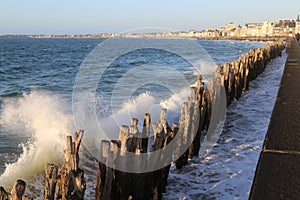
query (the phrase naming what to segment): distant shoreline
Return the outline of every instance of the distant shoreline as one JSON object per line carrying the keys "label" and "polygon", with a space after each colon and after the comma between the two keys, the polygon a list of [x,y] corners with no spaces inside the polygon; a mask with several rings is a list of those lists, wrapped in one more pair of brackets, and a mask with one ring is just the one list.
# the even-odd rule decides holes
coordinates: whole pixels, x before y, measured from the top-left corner
{"label": "distant shoreline", "polygon": [[210,38],[198,38],[196,39],[203,40],[229,40],[246,41],[255,41],[259,42],[260,41],[264,42],[273,41],[284,40],[284,42],[287,38],[288,37],[280,36],[270,36],[266,37],[222,37],[214,38],[216,37]]}
{"label": "distant shoreline", "polygon": [[286,40],[287,36],[272,36],[260,37],[262,36],[257,37],[253,36],[243,37],[178,37],[175,36],[171,37],[166,37],[143,34],[123,35],[107,34],[103,34],[93,35],[88,34],[84,35],[0,35],[0,38],[25,38],[46,39],[54,39],[58,38],[73,39],[83,38],[84,39],[95,39],[100,38],[104,39],[111,38],[136,38],[157,39],[188,39],[209,40],[227,40],[246,41],[259,41],[266,42],[271,41]]}

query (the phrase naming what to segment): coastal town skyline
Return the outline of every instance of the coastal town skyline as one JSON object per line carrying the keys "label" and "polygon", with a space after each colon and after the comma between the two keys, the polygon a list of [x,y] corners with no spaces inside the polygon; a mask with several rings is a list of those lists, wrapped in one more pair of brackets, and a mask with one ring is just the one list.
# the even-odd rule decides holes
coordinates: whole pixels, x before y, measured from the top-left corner
{"label": "coastal town skyline", "polygon": [[117,0],[109,1],[69,1],[71,0],[61,1],[56,0],[45,2],[41,2],[36,0],[23,1],[19,0],[1,2],[0,11],[0,34],[4,35],[9,34],[24,34],[28,35],[41,34],[52,34],[56,35],[65,34],[86,34],[109,33],[119,33],[141,27],[159,27],[166,30],[178,31],[203,30],[209,27],[213,29],[223,26],[228,23],[233,22],[238,26],[242,26],[247,23],[254,23],[266,21],[277,21],[280,19],[295,19],[295,15],[300,12],[299,9],[292,0],[288,0],[284,2],[284,9],[281,1],[262,1],[254,0],[250,3],[242,2],[237,2],[232,0],[224,2],[206,2],[189,0],[183,2],[178,0],[172,1],[168,0],[164,1],[155,0],[151,1],[145,1],[131,0],[126,2]]}
{"label": "coastal town skyline", "polygon": [[[295,34],[300,33],[300,17],[298,14],[296,19],[281,19],[277,21],[268,21],[253,23],[247,23],[241,26],[233,22],[231,22],[221,27],[214,28],[207,28],[202,30],[198,30],[192,29],[188,31],[172,31],[164,29],[154,28],[135,29],[142,32],[138,33],[127,32],[119,33],[108,33],[86,34],[62,34],[58,35],[54,34],[38,34],[28,35],[24,34],[16,35],[0,35],[0,37],[11,36],[25,36],[35,38],[112,38],[116,37],[137,38],[182,38],[215,39],[220,39],[224,38],[228,39],[232,38],[236,38],[263,37],[293,37]],[[165,32],[150,32],[154,30],[165,30]]]}

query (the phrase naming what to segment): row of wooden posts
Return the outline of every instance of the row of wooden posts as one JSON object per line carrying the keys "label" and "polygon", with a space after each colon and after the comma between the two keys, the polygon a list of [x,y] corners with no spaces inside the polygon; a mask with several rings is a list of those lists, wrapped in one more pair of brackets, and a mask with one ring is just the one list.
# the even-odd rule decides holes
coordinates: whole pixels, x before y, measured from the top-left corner
{"label": "row of wooden posts", "polygon": [[[107,199],[120,199],[124,200],[131,199],[144,200],[153,199],[162,199],[162,193],[166,190],[167,181],[172,159],[177,169],[181,168],[188,163],[188,159],[198,156],[201,143],[201,134],[205,134],[209,127],[212,114],[212,91],[205,86],[200,75],[198,79],[196,87],[191,87],[191,94],[182,105],[181,115],[178,125],[175,121],[170,128],[166,118],[166,109],[161,110],[160,120],[152,125],[154,141],[150,149],[150,155],[143,160],[144,164],[150,166],[154,163],[165,163],[159,170],[143,173],[133,173],[123,172],[111,167],[120,163],[117,160],[124,156],[123,151],[131,152],[136,154],[147,153],[149,142],[149,138],[151,119],[149,112],[144,117],[143,129],[140,133],[137,128],[138,120],[133,118],[130,126],[120,126],[119,141],[102,141],[102,148],[98,170],[96,193],[96,200]],[[277,42],[269,43],[263,48],[259,48],[242,55],[239,59],[233,62],[222,65],[217,65],[215,78],[219,79],[225,90],[227,107],[235,99],[239,99],[244,91],[249,90],[249,82],[254,79],[265,70],[266,65],[273,59],[281,54],[286,45],[282,40]],[[166,148],[166,146],[171,144],[173,139],[173,152],[166,151],[162,151],[159,157],[151,158],[151,152]],[[131,159],[124,163],[124,165],[134,165],[138,166],[140,164],[137,159],[133,164]]]}
{"label": "row of wooden posts", "polygon": [[[162,199],[162,196],[166,189],[171,162],[179,169],[188,163],[188,159],[198,156],[201,144],[202,134],[205,134],[209,127],[212,114],[212,94],[211,87],[207,86],[203,83],[201,75],[199,75],[196,87],[191,87],[191,94],[182,105],[179,123],[174,122],[170,127],[166,119],[167,109],[162,109],[159,121],[151,124],[151,117],[149,113],[144,115],[143,127],[142,131],[138,130],[138,119],[132,118],[130,126],[121,126],[118,140],[109,141],[107,140],[101,141],[101,148],[98,166],[98,172],[95,195],[97,200],[121,199],[122,200],[135,199],[139,200]],[[267,63],[276,57],[281,55],[282,50],[286,47],[283,41],[276,42],[267,44],[264,48],[259,48],[242,55],[239,59],[233,62],[222,65],[217,65],[215,78],[219,80],[226,93],[226,100],[227,106],[235,99],[239,99],[244,91],[248,90],[250,81],[255,79],[258,75],[264,71]],[[79,169],[79,158],[78,154],[80,145],[83,135],[83,131],[80,131],[74,135],[74,142],[72,142],[72,136],[67,136],[66,143],[67,148],[64,152],[65,159],[60,171],[58,166],[54,164],[46,164],[45,169],[45,173],[44,200],[51,200],[55,199],[68,200],[79,200],[84,199],[84,194],[86,187],[83,170]],[[23,196],[27,184],[23,180],[18,180],[13,188],[11,193],[6,192],[3,187],[0,187],[0,200],[8,200],[31,199]],[[144,172],[134,173],[125,169],[138,168],[140,166],[149,169],[155,169]],[[124,171],[114,167],[117,165],[124,167]],[[153,138],[150,137],[151,127],[153,131]],[[173,151],[164,150],[168,147],[175,150]],[[128,156],[128,152],[136,156],[132,157]],[[152,153],[158,151],[161,153],[153,155]],[[161,166],[157,168],[152,167],[156,165]]]}

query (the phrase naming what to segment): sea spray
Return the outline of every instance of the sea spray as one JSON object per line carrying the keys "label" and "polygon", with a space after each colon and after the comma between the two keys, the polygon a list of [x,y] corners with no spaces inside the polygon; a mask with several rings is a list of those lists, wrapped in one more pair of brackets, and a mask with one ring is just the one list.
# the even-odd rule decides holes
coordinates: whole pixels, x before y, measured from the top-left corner
{"label": "sea spray", "polygon": [[[1,124],[4,128],[20,135],[28,135],[29,141],[23,141],[20,145],[22,149],[22,153],[15,163],[6,164],[6,168],[4,172],[0,177],[0,184],[7,188],[11,188],[16,179],[24,179],[28,184],[28,192],[36,197],[41,194],[43,182],[43,171],[45,163],[53,163],[60,164],[63,160],[63,153],[65,136],[73,133],[75,130],[71,113],[67,110],[63,100],[59,95],[46,91],[34,90],[19,97],[16,97],[3,99],[1,117],[0,115]],[[188,94],[188,89],[185,89],[163,101],[157,99],[148,92],[143,93],[130,100],[124,101],[120,108],[115,114],[99,120],[103,122],[103,130],[108,132],[118,134],[119,130],[119,126],[114,126],[108,121],[117,119],[119,123],[128,124],[132,117],[138,117],[142,121],[144,113],[150,112],[154,117],[159,115],[161,108],[168,108],[168,121],[172,122],[178,120],[180,108],[180,103],[185,99]],[[96,167],[96,163],[90,154],[88,157],[83,156],[83,163],[88,163],[92,162],[95,166],[89,166],[86,170],[91,171],[87,175],[95,175]],[[94,138],[95,144],[101,143]],[[87,177],[87,179],[93,180],[93,177]],[[82,152],[87,156],[89,152]]]}
{"label": "sea spray", "polygon": [[35,90],[21,96],[21,97],[5,99],[2,106],[3,107],[1,115],[1,126],[5,127],[7,130],[11,130],[20,134],[28,134],[30,139],[22,143],[23,152],[15,163],[7,164],[4,172],[0,177],[0,185],[10,188],[17,179],[23,179],[29,182],[41,173],[42,173],[45,163],[58,163],[62,162],[63,158],[64,138],[66,134],[72,134],[74,131],[72,124],[72,116],[63,112],[66,110],[59,96],[56,95],[49,92]]}
{"label": "sea spray", "polygon": [[180,104],[188,95],[188,89],[184,89],[177,94],[172,95],[164,101],[161,101],[157,99],[149,92],[142,93],[136,97],[129,100],[124,101],[120,108],[113,113],[113,114],[106,118],[101,118],[101,116],[98,116],[99,122],[101,127],[105,134],[113,137],[113,139],[118,139],[119,127],[121,125],[128,124],[131,120],[131,118],[137,118],[140,122],[138,126],[141,131],[143,123],[142,125],[143,118],[145,113],[150,113],[152,117],[152,121],[154,122],[159,120],[159,114],[162,108],[167,108],[168,112],[167,118],[170,124],[171,122],[178,121],[180,110]]}
{"label": "sea spray", "polygon": [[[107,115],[102,112],[107,112],[107,105],[101,104],[100,100],[105,101],[102,98],[98,99],[97,106],[97,125],[92,125],[88,127],[89,129],[88,134],[86,134],[84,140],[85,144],[89,149],[90,153],[96,157],[99,155],[100,147],[101,134],[105,135],[108,140],[118,139],[119,129],[120,126],[130,123],[132,118],[136,118],[139,120],[138,129],[142,130],[144,114],[146,113],[150,113],[152,117],[152,121],[154,122],[159,120],[159,114],[162,108],[167,108],[167,119],[170,125],[171,124],[178,121],[180,113],[181,108],[180,104],[186,99],[189,93],[189,89],[185,88],[176,94],[167,95],[163,100],[151,94],[151,92],[145,92],[138,95],[127,100],[124,100],[118,107],[118,109],[113,110],[111,115]],[[78,115],[79,117],[84,116],[86,118],[79,119],[80,123],[91,123],[86,120],[92,118],[86,115]]]}

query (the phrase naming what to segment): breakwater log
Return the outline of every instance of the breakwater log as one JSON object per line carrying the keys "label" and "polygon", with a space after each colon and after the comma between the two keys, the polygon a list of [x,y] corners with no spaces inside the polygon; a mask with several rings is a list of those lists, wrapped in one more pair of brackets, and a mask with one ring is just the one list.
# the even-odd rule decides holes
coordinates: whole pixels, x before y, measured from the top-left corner
{"label": "breakwater log", "polygon": [[66,148],[64,151],[64,162],[60,171],[58,175],[58,189],[56,193],[56,199],[67,200],[79,200],[84,199],[84,194],[86,187],[84,176],[84,172],[79,167],[79,150],[84,131],[80,130],[80,131],[75,133],[74,138],[74,143],[72,140],[72,136],[66,136]]}
{"label": "breakwater log", "polygon": [[1,186],[0,187],[0,200],[9,200],[10,196],[10,193],[6,192],[4,188]]}
{"label": "breakwater log", "polygon": [[64,151],[64,162],[59,172],[59,168],[57,165],[49,163],[45,165],[44,191],[43,200],[51,200],[55,199],[60,200],[83,200],[86,187],[83,170],[79,168],[79,152],[80,146],[84,132],[83,130],[78,131],[80,132],[75,132],[74,137],[74,142],[71,136],[66,136],[66,148]]}
{"label": "breakwater log", "polygon": [[17,180],[13,187],[12,191],[11,192],[11,199],[14,200],[22,200],[22,198],[25,192],[26,186],[26,182],[22,180]]}
{"label": "breakwater log", "polygon": [[6,192],[6,191],[1,185],[0,188],[0,200],[33,200],[33,198],[28,197],[25,195],[24,195],[26,188],[26,182],[20,179],[16,181],[13,187],[11,192]]}
{"label": "breakwater log", "polygon": [[45,167],[45,174],[44,193],[43,200],[54,200],[55,196],[55,191],[57,182],[58,172],[58,166],[54,164],[46,164]]}

